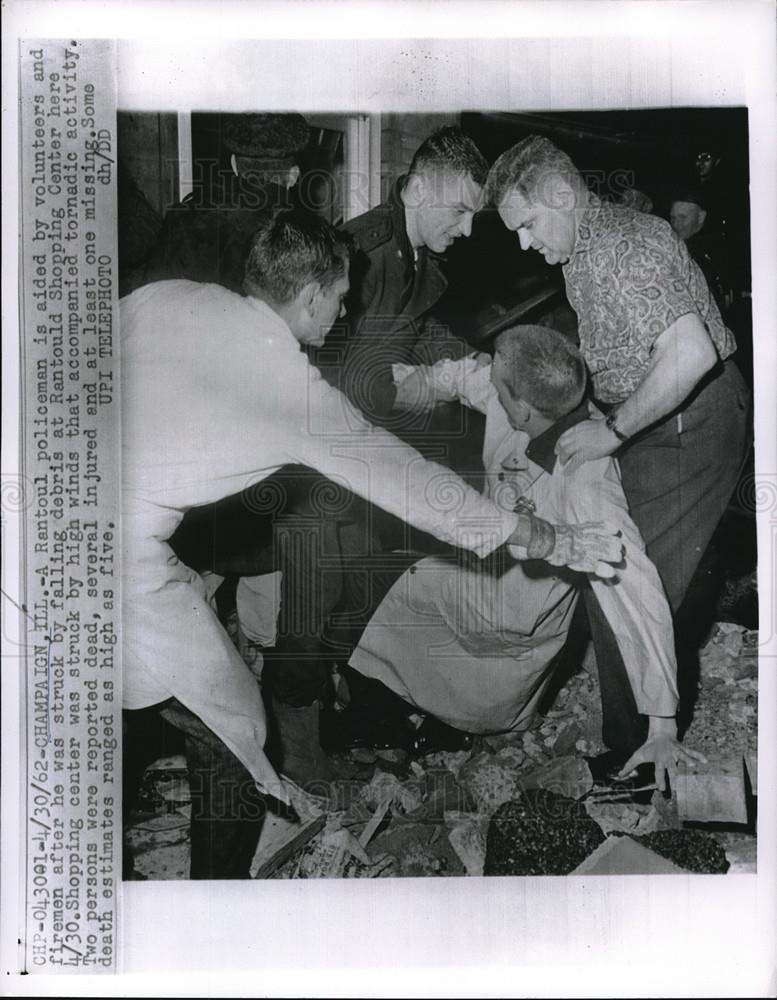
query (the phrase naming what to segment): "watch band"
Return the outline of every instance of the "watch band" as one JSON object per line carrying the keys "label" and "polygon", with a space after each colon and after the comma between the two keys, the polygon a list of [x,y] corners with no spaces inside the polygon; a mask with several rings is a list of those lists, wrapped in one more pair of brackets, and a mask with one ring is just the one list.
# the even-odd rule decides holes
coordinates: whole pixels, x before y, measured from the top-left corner
{"label": "watch band", "polygon": [[608,429],[612,431],[619,441],[624,442],[628,441],[629,437],[621,432],[618,428],[616,424],[618,414],[617,410],[614,409],[607,415],[605,423]]}

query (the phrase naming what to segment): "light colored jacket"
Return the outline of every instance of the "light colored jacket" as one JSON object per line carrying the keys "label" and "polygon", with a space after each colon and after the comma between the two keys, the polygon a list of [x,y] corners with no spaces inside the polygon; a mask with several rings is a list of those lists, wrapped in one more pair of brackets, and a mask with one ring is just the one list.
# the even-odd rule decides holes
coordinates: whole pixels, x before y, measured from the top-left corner
{"label": "light colored jacket", "polygon": [[[455,561],[432,557],[422,560],[397,581],[374,614],[349,665],[382,682],[414,705],[456,727],[469,732],[497,732],[527,726],[549,678],[549,665],[564,643],[577,596],[578,575],[537,562],[473,561],[463,556]],[[671,616],[658,573],[646,555],[643,540],[628,512],[616,462],[611,457],[586,463],[569,475],[550,459],[551,473],[527,456],[528,435],[512,428],[490,381],[490,366],[472,356],[423,368],[397,366],[398,402],[408,405],[456,399],[486,415],[483,459],[486,472],[485,494],[506,510],[512,510],[520,497],[534,505],[539,516],[556,523],[604,522],[622,533],[626,557],[614,579],[590,578],[591,585],[615,634],[640,713],[673,716],[677,706],[676,666]]]}
{"label": "light colored jacket", "polygon": [[[146,286],[121,300],[122,484],[124,705],[133,710],[176,697],[207,724],[237,756],[261,786],[283,797],[282,788],[263,751],[266,734],[265,714],[258,686],[209,606],[202,579],[179,561],[166,543],[188,508],[233,495],[290,463],[309,465],[361,496],[443,540],[485,556],[515,531],[516,519],[387,432],[370,426],[342,395],[322,380],[281,318],[265,304],[253,298],[243,298],[216,285],[171,280]],[[453,494],[445,484],[457,483]]]}

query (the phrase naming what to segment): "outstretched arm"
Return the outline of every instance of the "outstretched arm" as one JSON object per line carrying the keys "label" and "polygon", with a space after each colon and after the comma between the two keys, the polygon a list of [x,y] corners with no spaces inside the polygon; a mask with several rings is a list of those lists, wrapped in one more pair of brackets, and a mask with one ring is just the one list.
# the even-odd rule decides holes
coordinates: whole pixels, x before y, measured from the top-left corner
{"label": "outstretched arm", "polygon": [[590,518],[594,512],[609,524],[619,528],[625,549],[625,562],[612,580],[591,579],[591,587],[612,629],[619,647],[639,712],[649,717],[649,733],[646,741],[625,766],[622,773],[627,774],[641,763],[652,762],[655,766],[657,783],[662,789],[667,770],[671,774],[679,761],[692,762],[697,755],[678,744],[675,713],[678,705],[677,670],[671,614],[657,570],[646,554],[640,533],[630,516],[615,464],[607,459],[585,464],[570,478],[563,472],[555,472],[565,477],[563,514],[571,521]]}
{"label": "outstretched arm", "polygon": [[[611,563],[620,561],[621,545],[608,526],[554,526],[530,514],[516,514],[502,509],[473,489],[449,469],[425,460],[419,453],[387,431],[371,426],[342,393],[327,384],[300,354],[300,383],[309,385],[307,399],[292,393],[283,400],[288,412],[279,415],[288,431],[289,459],[312,467],[341,483],[351,491],[443,541],[485,556],[504,543],[523,547],[530,558],[543,558],[556,565],[573,565],[594,573],[612,574]],[[318,429],[314,435],[308,431],[309,426]]]}
{"label": "outstretched arm", "polygon": [[485,413],[488,401],[494,391],[490,381],[490,356],[486,354],[471,354],[466,357],[456,360],[443,360],[429,366],[415,366],[407,364],[394,364],[393,370],[396,387],[395,407],[403,409],[424,410],[432,408],[438,401],[458,401],[471,408]]}

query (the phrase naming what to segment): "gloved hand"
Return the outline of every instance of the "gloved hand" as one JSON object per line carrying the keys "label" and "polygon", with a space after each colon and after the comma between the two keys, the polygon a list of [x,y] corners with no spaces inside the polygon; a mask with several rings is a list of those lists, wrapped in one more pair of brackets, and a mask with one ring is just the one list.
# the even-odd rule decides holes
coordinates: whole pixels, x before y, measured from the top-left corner
{"label": "gloved hand", "polygon": [[561,524],[552,525],[555,535],[555,541],[552,551],[544,559],[553,566],[566,566],[578,572],[590,573],[603,578],[612,578],[615,574],[614,564],[620,563],[623,559],[624,549],[619,532],[608,530],[601,521],[574,525]]}
{"label": "gloved hand", "polygon": [[508,542],[516,558],[541,559],[554,566],[566,566],[578,572],[590,573],[602,578],[612,578],[615,574],[614,565],[623,560],[623,545],[620,539],[620,532],[609,529],[601,522],[595,522],[572,525],[562,524],[554,525],[531,514],[519,515],[519,524],[514,535]]}

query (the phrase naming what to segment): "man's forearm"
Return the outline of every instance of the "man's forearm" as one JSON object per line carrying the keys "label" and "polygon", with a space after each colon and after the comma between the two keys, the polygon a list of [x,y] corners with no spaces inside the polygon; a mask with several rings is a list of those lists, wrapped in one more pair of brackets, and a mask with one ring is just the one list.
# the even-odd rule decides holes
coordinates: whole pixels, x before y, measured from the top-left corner
{"label": "man's forearm", "polygon": [[620,433],[630,437],[663,417],[681,405],[701,379],[714,365],[717,359],[716,351],[698,316],[689,314],[680,318],[659,337],[655,343],[651,364],[642,382],[627,400],[618,408],[617,427]]}
{"label": "man's forearm", "polygon": [[510,544],[525,548],[529,559],[545,559],[551,554],[555,546],[556,536],[554,526],[548,522],[530,513],[518,513],[517,518],[517,527],[510,540]]}
{"label": "man's forearm", "polygon": [[674,738],[677,736],[677,723],[676,716],[667,717],[665,716],[648,716],[649,722],[648,739],[666,736]]}

